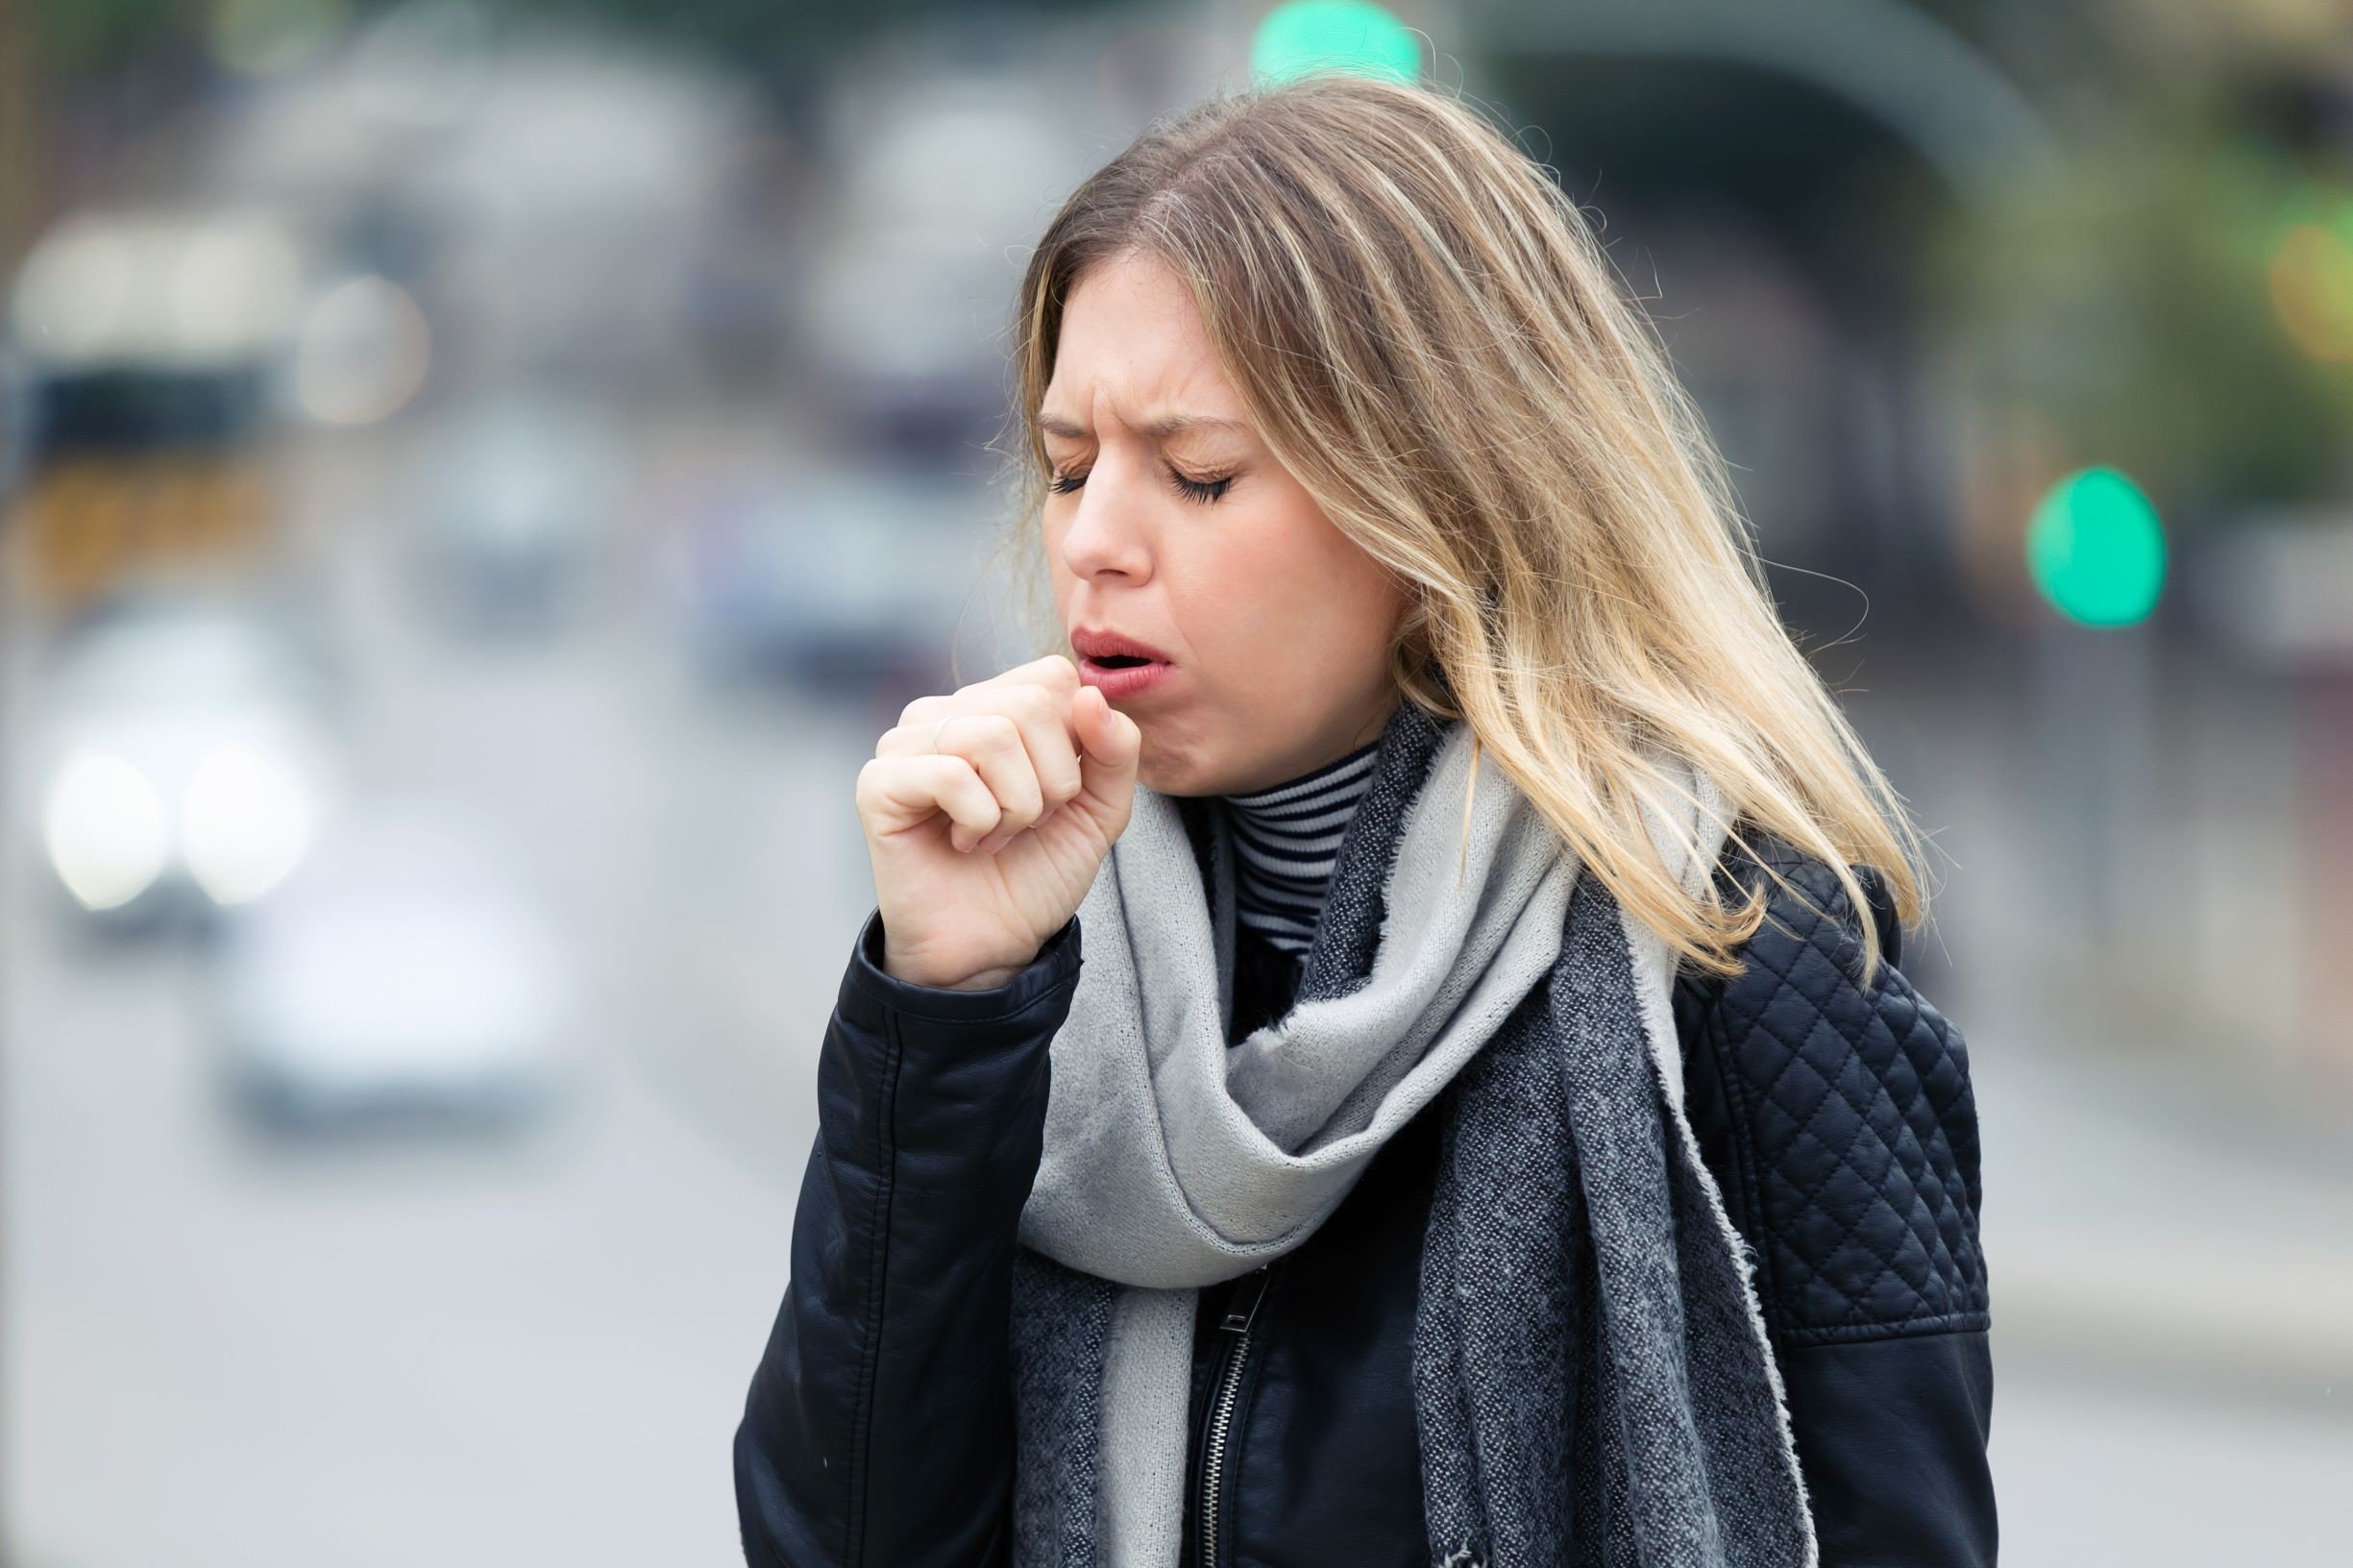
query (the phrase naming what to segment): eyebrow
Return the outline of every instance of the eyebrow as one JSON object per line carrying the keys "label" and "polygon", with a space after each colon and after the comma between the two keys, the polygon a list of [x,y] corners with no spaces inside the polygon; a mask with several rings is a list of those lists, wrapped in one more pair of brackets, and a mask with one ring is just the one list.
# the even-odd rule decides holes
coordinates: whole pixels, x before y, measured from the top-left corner
{"label": "eyebrow", "polygon": [[[1199,429],[1224,429],[1247,432],[1252,428],[1247,422],[1194,413],[1175,412],[1146,422],[1137,427],[1140,432],[1154,439],[1164,439],[1183,431]],[[1091,435],[1088,428],[1066,418],[1042,412],[1038,417],[1038,426],[1043,432],[1067,439],[1082,440]]]}

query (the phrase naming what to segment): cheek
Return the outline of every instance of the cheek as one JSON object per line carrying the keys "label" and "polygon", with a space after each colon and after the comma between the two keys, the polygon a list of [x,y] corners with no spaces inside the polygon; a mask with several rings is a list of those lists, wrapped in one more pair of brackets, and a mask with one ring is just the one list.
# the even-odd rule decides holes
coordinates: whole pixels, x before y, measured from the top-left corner
{"label": "cheek", "polygon": [[1042,524],[1037,535],[1043,572],[1058,612],[1062,610],[1076,580],[1062,553],[1061,543],[1065,528],[1051,520]]}
{"label": "cheek", "polygon": [[1279,650],[1294,657],[1304,630],[1311,626],[1311,604],[1316,579],[1314,562],[1280,526],[1262,526],[1261,519],[1237,519],[1238,524],[1181,563],[1165,562],[1172,606],[1191,649],[1229,678],[1247,681]]}
{"label": "cheek", "polygon": [[1384,649],[1399,609],[1393,587],[1377,564],[1309,503],[1302,509],[1251,519],[1222,536],[1213,558],[1196,561],[1186,575],[1182,610],[1189,640],[1199,650],[1219,649],[1215,662],[1227,674],[1250,679],[1276,666],[1292,670],[1357,664]]}

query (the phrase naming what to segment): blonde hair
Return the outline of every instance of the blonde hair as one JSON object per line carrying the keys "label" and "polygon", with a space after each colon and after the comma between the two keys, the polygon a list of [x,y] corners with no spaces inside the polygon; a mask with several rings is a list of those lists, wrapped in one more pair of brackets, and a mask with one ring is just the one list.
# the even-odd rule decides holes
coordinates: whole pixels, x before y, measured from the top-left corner
{"label": "blonde hair", "polygon": [[1442,718],[1457,718],[1624,907],[1699,968],[1729,973],[1764,914],[1766,888],[1728,905],[1714,877],[1696,896],[1669,868],[1646,826],[1646,808],[1674,822],[1699,804],[1672,758],[1700,770],[1722,795],[1726,853],[1756,854],[1752,833],[1774,836],[1829,868],[1859,917],[1866,976],[1875,972],[1880,943],[1855,867],[1875,870],[1905,924],[1923,916],[1918,839],[1901,803],[1776,614],[1722,464],[1646,313],[1621,291],[1581,211],[1541,166],[1457,98],[1393,80],[1319,73],[1218,95],[1154,125],[1067,197],[1029,259],[1013,326],[1018,450],[1008,448],[1019,538],[1041,558],[1035,523],[1052,469],[1035,421],[1052,372],[1064,304],[1089,267],[1138,251],[1163,260],[1189,284],[1223,369],[1271,451],[1346,535],[1395,574],[1409,598],[1388,655],[1401,695]]}

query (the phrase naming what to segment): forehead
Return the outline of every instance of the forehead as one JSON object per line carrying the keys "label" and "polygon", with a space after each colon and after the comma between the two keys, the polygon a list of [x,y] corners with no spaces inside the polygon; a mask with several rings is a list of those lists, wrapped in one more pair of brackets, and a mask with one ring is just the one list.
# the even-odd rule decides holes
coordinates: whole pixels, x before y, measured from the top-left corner
{"label": "forehead", "polygon": [[1172,408],[1213,419],[1243,420],[1246,412],[1222,372],[1189,288],[1164,262],[1132,255],[1103,262],[1084,273],[1066,301],[1057,340],[1054,371],[1041,410],[1053,424],[1091,426],[1098,410],[1126,425]]}

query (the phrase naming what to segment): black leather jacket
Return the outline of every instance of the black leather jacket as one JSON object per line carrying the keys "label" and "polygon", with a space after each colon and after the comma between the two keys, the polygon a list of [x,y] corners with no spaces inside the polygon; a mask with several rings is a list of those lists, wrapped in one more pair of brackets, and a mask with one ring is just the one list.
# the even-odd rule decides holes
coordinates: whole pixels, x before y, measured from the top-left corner
{"label": "black leather jacket", "polygon": [[[1874,908],[1890,964],[1868,989],[1852,978],[1859,923],[1826,869],[1786,855],[1777,862],[1808,899],[1777,892],[1738,978],[1683,978],[1676,996],[1686,1101],[1703,1154],[1748,1242],[1826,1568],[1992,1568],[1998,1524],[1987,1458],[1992,1384],[1975,1115],[1963,1039],[1902,977],[1894,919]],[[959,992],[904,984],[883,972],[879,913],[861,931],[827,1030],[819,1072],[820,1124],[794,1228],[789,1286],[734,1440],[744,1548],[756,1568],[1002,1568],[1011,1561],[1012,1409],[1006,1339],[1017,1223],[1040,1159],[1051,1037],[1064,1019],[1082,959],[1075,916],[1024,970],[994,990]],[[1311,1239],[1265,1268],[1203,1293],[1197,1327],[1184,1568],[1427,1565],[1409,1362],[1421,1241],[1434,1175],[1438,1101],[1395,1135]],[[1238,1039],[1288,1007],[1297,961],[1242,937],[1229,1038]],[[1204,1512],[1218,1521],[1212,1552],[1198,1537]]]}

